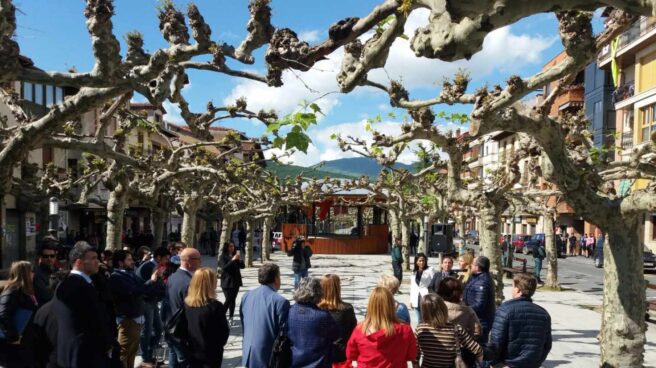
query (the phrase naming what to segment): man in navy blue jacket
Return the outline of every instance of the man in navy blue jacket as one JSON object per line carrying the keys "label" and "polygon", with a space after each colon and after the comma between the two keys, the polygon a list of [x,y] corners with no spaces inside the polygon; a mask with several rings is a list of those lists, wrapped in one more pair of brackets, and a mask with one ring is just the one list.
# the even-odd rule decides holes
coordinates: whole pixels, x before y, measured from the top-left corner
{"label": "man in navy blue jacket", "polygon": [[532,302],[531,298],[537,288],[537,281],[531,274],[521,273],[515,275],[513,279],[512,299],[502,304],[497,311],[491,333],[487,352],[492,356],[492,365],[502,363],[506,366],[514,368],[540,367],[545,360],[552,347],[551,320],[547,311]]}
{"label": "man in navy blue jacket", "polygon": [[490,260],[484,256],[480,256],[474,259],[472,266],[472,277],[466,285],[464,292],[464,303],[473,309],[480,321],[482,329],[482,332],[479,343],[485,344],[494,319],[496,305],[495,302],[495,285],[489,272],[490,264]]}
{"label": "man in navy blue jacket", "polygon": [[118,249],[113,255],[112,260],[113,271],[109,279],[109,285],[116,316],[116,323],[118,327],[118,340],[120,347],[121,362],[128,367],[134,367],[134,362],[139,346],[141,329],[144,323],[144,295],[150,291],[161,277],[161,271],[157,270],[152,273],[147,283],[134,273],[134,261],[130,252]]}

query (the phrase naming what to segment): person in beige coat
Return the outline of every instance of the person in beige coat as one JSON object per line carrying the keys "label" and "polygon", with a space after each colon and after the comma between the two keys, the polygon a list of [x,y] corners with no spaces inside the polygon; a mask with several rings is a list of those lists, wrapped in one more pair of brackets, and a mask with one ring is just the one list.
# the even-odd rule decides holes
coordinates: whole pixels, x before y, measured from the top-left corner
{"label": "person in beige coat", "polygon": [[[476,314],[472,308],[462,303],[463,291],[463,286],[462,281],[454,277],[447,277],[442,279],[438,287],[437,294],[442,297],[447,307],[448,313],[448,322],[457,323],[472,335],[474,339],[478,339],[482,332],[482,328],[479,320]],[[462,356],[468,366],[474,366],[476,357],[464,349]]]}

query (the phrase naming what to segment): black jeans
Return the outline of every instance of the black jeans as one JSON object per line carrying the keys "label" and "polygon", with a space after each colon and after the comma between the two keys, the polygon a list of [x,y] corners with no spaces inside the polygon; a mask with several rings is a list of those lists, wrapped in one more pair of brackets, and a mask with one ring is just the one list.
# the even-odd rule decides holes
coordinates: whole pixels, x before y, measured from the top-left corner
{"label": "black jeans", "polygon": [[232,318],[234,317],[234,313],[236,305],[236,299],[239,291],[239,287],[235,287],[237,288],[222,288],[224,294],[226,299],[224,305],[227,311],[228,309],[229,311],[229,317]]}
{"label": "black jeans", "polygon": [[392,263],[394,275],[399,281],[401,284],[402,278],[402,262],[397,262],[393,261]]}

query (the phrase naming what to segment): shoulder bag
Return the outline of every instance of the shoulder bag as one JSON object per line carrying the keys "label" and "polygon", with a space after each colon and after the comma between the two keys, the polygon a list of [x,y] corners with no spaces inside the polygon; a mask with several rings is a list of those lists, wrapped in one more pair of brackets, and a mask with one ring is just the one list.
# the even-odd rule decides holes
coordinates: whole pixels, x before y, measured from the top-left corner
{"label": "shoulder bag", "polygon": [[280,331],[273,344],[273,347],[268,366],[270,368],[288,368],[292,366],[292,360],[291,343],[286,333],[286,327],[283,325],[280,330]]}

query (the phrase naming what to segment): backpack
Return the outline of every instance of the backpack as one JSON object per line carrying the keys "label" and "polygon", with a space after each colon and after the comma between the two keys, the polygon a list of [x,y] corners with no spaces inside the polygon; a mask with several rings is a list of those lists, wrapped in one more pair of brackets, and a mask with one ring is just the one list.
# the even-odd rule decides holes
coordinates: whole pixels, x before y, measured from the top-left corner
{"label": "backpack", "polygon": [[546,254],[544,246],[541,245],[537,247],[537,253],[538,257],[543,259],[544,258],[546,257]]}

